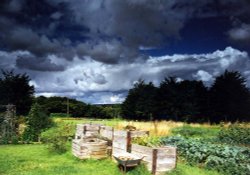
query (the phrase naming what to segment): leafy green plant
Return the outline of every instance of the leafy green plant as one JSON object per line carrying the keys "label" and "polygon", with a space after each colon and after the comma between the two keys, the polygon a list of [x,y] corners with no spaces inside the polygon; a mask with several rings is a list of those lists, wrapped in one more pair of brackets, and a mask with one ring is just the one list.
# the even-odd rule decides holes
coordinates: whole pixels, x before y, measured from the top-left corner
{"label": "leafy green plant", "polygon": [[71,140],[74,135],[75,126],[69,123],[65,123],[61,122],[63,123],[58,123],[57,126],[51,128],[41,134],[41,141],[47,144],[50,151],[58,153],[63,153],[67,151],[67,141]]}
{"label": "leafy green plant", "polygon": [[242,145],[250,146],[250,128],[243,124],[235,124],[231,125],[227,128],[222,128],[218,134],[217,139],[219,142],[231,144]]}
{"label": "leafy green plant", "polygon": [[161,146],[161,141],[160,137],[150,136],[146,136],[144,137],[137,137],[132,139],[132,143],[138,144],[144,146],[154,147]]}
{"label": "leafy green plant", "polygon": [[28,142],[31,141],[37,141],[39,140],[39,136],[41,133],[43,131],[48,128],[52,126],[52,121],[46,113],[47,112],[44,112],[40,105],[39,106],[36,102],[35,104],[33,104],[31,109],[27,118],[26,124],[27,126],[23,134],[23,140]]}
{"label": "leafy green plant", "polygon": [[168,138],[163,138],[162,141],[164,144],[168,144],[177,146],[179,154],[188,162],[192,164],[198,164],[205,167],[209,169],[214,169],[220,172],[224,173],[228,175],[236,175],[234,174],[247,175],[250,171],[250,149],[241,147],[214,144],[206,142],[196,139],[188,139],[181,137],[170,137]]}

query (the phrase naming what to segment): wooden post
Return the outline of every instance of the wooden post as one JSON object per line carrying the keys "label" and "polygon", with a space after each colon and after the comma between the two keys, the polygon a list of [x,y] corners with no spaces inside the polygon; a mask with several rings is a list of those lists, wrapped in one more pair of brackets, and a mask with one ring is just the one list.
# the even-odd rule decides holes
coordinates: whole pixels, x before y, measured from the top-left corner
{"label": "wooden post", "polygon": [[112,126],[112,139],[111,137],[112,141],[112,145],[113,144],[114,136],[114,128]]}
{"label": "wooden post", "polygon": [[152,174],[155,175],[156,174],[157,164],[157,151],[158,153],[157,149],[153,149],[152,156]]}
{"label": "wooden post", "polygon": [[127,150],[126,151],[130,153],[131,153],[131,132],[129,131],[127,131]]}
{"label": "wooden post", "polygon": [[83,130],[83,134],[86,135],[86,125],[84,125]]}

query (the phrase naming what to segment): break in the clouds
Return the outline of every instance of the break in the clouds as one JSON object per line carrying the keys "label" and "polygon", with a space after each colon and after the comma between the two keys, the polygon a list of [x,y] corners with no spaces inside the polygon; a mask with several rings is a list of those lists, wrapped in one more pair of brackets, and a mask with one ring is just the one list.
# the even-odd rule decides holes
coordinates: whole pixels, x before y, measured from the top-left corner
{"label": "break in the clouds", "polygon": [[249,86],[250,76],[249,70],[250,34],[250,4],[248,0],[203,0],[199,1],[191,0],[178,0],[172,1],[152,0],[21,0],[1,0],[0,5],[0,69],[14,69],[19,73],[27,72],[32,79],[31,83],[36,87],[36,95],[51,96],[55,95],[72,97],[92,103],[119,103],[123,101],[129,88],[140,78],[153,82],[157,85],[165,76],[176,76],[180,81],[184,79],[193,79],[202,80],[208,87],[215,77],[226,69],[239,71],[247,78]]}

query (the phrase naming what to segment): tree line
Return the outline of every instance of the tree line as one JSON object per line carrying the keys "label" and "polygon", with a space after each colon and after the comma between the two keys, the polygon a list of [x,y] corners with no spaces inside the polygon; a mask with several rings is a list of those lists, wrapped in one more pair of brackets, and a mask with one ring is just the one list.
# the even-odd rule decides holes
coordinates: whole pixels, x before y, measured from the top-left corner
{"label": "tree line", "polygon": [[[29,84],[30,80],[31,80],[27,74],[15,74],[13,70],[7,71],[2,70],[2,74],[0,76],[0,105],[5,105],[12,104],[16,106],[17,116],[27,116],[31,108],[31,106],[35,104],[40,105],[39,109],[43,110],[47,115],[54,114],[58,116],[67,116],[67,110],[69,110],[69,117],[79,117],[100,118],[114,118],[119,117],[120,111],[120,105],[95,105],[87,104],[83,102],[65,97],[46,97],[42,96],[36,97],[34,96],[35,90],[34,86]],[[5,111],[3,109],[0,113]],[[0,119],[1,122],[1,116]]]}
{"label": "tree line", "polygon": [[62,113],[66,114],[68,108],[71,117],[107,118],[116,118],[121,116],[125,119],[140,120],[168,120],[194,122],[205,122],[236,121],[250,121],[250,92],[246,85],[246,80],[238,71],[226,71],[221,75],[216,77],[214,82],[209,88],[204,85],[202,81],[190,80],[177,81],[174,77],[165,78],[157,88],[152,82],[147,83],[140,79],[129,92],[125,100],[122,105],[103,106],[87,104],[73,99],[69,99],[65,97],[34,97],[34,87],[29,84],[30,79],[27,74],[16,74],[12,71],[2,71],[0,78],[0,105],[15,104],[18,116],[26,116],[30,110],[32,104],[36,103],[42,107],[40,108],[48,114],[57,113]]}
{"label": "tree line", "polygon": [[190,80],[177,81],[177,79],[173,77],[165,78],[157,88],[152,82],[146,83],[142,80],[140,80],[135,84],[133,88],[129,90],[127,97],[122,105],[121,110],[123,118],[138,120],[168,120],[192,122],[213,122],[218,123],[222,121],[250,121],[250,92],[246,85],[246,80],[238,71],[226,71],[221,75],[216,77],[215,80],[210,88],[205,86],[202,81]]}

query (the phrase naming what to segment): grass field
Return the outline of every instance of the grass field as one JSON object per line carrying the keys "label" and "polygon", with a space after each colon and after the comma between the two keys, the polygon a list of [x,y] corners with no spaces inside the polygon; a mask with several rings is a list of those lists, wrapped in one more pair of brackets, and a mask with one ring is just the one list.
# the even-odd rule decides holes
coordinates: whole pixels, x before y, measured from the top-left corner
{"label": "grass field", "polygon": [[[90,123],[97,123],[109,126],[113,126],[116,129],[123,129],[125,126],[130,125],[135,126],[137,129],[150,131],[151,136],[166,136],[171,134],[171,130],[174,128],[181,127],[188,124],[183,122],[163,121],[149,122],[151,121],[146,122],[136,121],[127,121],[118,119],[106,120],[99,120],[83,118],[57,118],[56,117],[55,122],[62,121],[73,124]],[[200,129],[198,128],[207,128],[207,131],[212,130],[218,131],[218,125],[203,124],[191,123],[187,125],[193,127]]]}
{"label": "grass field", "polygon": [[[112,160],[108,159],[97,161],[99,160],[89,160],[83,161],[79,160],[72,155],[70,151],[64,154],[60,155],[48,152],[45,145],[36,145],[10,145],[0,146],[0,175],[119,175],[121,174],[118,169],[116,165]],[[195,167],[190,166],[180,163],[175,171],[167,174],[172,175],[220,175],[213,171],[209,171]],[[149,175],[150,173],[145,170],[144,167],[138,167],[140,168],[131,171],[126,175]]]}
{"label": "grass field", "polygon": [[[117,167],[116,163],[110,159],[100,160],[79,160],[71,154],[69,143],[68,151],[64,154],[59,155],[54,153],[49,152],[45,144],[24,144],[22,145],[0,145],[0,175],[72,175],[114,175],[119,175],[121,174]],[[76,124],[85,123],[97,123],[105,125],[112,126],[116,129],[123,129],[125,126],[130,125],[134,126],[140,130],[148,130],[152,136],[159,136],[180,135],[189,138],[211,138],[216,136],[221,128],[221,125],[199,124],[189,124],[182,122],[164,121],[150,122],[128,121],[117,119],[108,120],[80,118],[54,118],[55,123],[70,124],[72,127],[72,134],[74,134]],[[171,172],[168,172],[167,175],[221,175],[218,172],[204,169],[197,166],[192,166],[179,161],[176,169]],[[127,175],[149,175],[150,173],[142,166],[127,173]],[[224,128],[229,127],[230,123],[223,125]]]}

